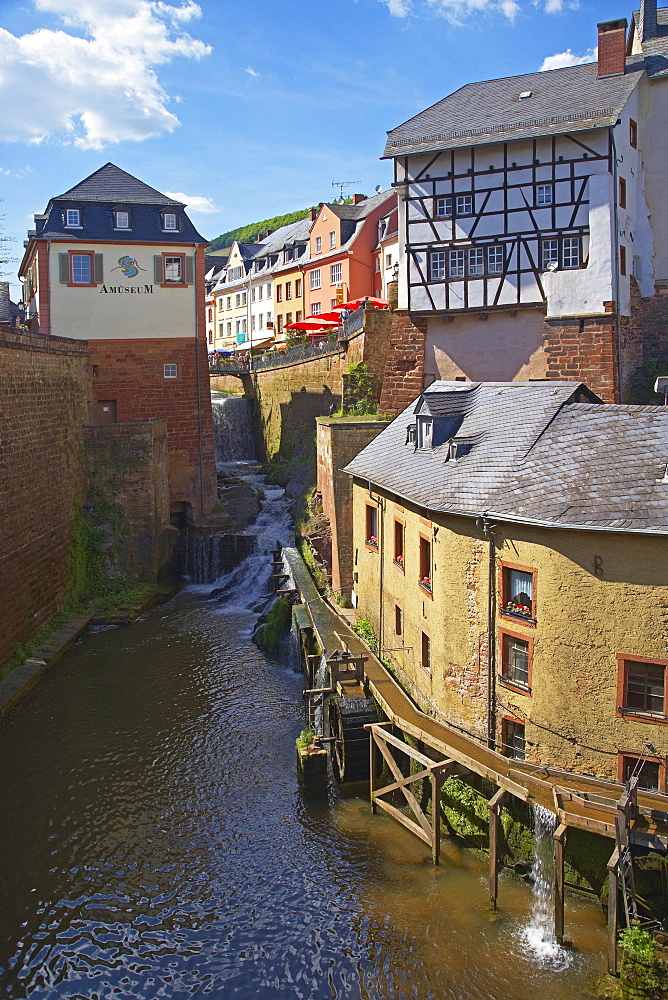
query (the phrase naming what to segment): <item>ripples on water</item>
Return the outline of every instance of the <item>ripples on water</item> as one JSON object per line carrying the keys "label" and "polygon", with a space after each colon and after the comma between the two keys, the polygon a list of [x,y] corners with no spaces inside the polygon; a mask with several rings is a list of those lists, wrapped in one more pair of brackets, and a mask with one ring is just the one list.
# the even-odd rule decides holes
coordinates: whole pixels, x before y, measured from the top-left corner
{"label": "ripples on water", "polygon": [[[542,968],[524,955],[520,932],[532,903],[529,887],[501,877],[501,914],[493,920],[486,911],[486,869],[473,855],[446,844],[441,868],[432,868],[424,846],[383,816],[373,817],[364,798],[333,793],[329,805],[305,805],[296,783],[294,740],[303,724],[300,676],[266,658],[248,641],[255,617],[246,609],[264,586],[269,572],[259,553],[239,575],[227,603],[201,601],[201,589],[190,590],[129,628],[99,631],[86,637],[0,727],[0,774],[3,807],[0,822],[0,998],[91,1000],[211,997],[379,1000],[525,1000],[542,992],[557,1000],[583,997],[586,977],[603,963],[604,927],[598,909],[581,901],[570,902],[566,927],[580,950],[567,974]],[[279,490],[267,502],[277,505],[257,528],[263,548],[272,532],[288,530]]]}

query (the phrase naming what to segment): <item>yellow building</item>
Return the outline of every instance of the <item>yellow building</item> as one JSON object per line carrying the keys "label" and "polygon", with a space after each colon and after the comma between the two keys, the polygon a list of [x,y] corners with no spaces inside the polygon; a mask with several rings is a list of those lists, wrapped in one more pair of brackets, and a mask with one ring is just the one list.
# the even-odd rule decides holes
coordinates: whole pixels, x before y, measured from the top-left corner
{"label": "yellow building", "polygon": [[418,703],[510,756],[619,781],[640,770],[642,786],[665,792],[668,748],[668,706],[666,684],[668,656],[668,408],[604,405],[581,384],[558,382],[514,383],[436,382],[346,467],[353,478],[354,601],[360,615],[370,617],[383,652]]}

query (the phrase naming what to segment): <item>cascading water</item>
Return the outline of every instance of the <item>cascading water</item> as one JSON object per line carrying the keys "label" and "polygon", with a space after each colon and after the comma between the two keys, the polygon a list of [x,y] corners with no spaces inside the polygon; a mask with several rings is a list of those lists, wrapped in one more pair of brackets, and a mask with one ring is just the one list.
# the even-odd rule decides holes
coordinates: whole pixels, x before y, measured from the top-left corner
{"label": "cascading water", "polygon": [[535,845],[532,869],[533,887],[533,905],[529,923],[523,934],[524,943],[540,962],[556,969],[566,969],[572,961],[572,953],[560,946],[556,941],[554,929],[554,897],[555,875],[554,838],[556,826],[556,816],[549,810],[539,805],[533,804],[533,818]]}
{"label": "cascading water", "polygon": [[184,540],[184,574],[192,584],[206,584],[215,582],[220,574],[222,553],[222,535],[214,534],[212,535],[188,535]]}
{"label": "cascading water", "polygon": [[226,462],[251,461],[255,458],[255,449],[253,433],[251,404],[249,400],[243,397],[229,396],[215,391],[211,392],[215,450],[217,467]]}

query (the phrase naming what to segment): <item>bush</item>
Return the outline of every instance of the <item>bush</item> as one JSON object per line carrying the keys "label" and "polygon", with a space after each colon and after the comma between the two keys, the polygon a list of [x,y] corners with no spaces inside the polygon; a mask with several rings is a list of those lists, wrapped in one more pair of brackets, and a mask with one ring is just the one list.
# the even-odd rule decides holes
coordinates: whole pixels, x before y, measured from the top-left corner
{"label": "bush", "polygon": [[365,617],[360,619],[351,626],[358,636],[372,649],[377,649],[378,642],[375,630],[369,618]]}
{"label": "bush", "polygon": [[276,652],[281,638],[290,631],[291,623],[291,602],[285,597],[280,597],[275,600],[266,616],[266,620],[257,630],[255,636],[256,643],[268,652]]}

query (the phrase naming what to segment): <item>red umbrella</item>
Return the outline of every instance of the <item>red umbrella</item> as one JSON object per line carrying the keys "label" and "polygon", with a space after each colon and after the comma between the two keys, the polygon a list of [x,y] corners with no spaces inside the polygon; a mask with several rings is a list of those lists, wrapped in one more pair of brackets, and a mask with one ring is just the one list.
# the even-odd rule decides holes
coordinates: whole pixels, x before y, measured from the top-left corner
{"label": "red umbrella", "polygon": [[378,308],[384,308],[388,306],[388,302],[382,299],[370,296],[362,296],[346,303],[340,306],[336,306],[335,308],[338,312],[343,309],[348,309],[352,311],[356,310],[363,302],[367,302]]}
{"label": "red umbrella", "polygon": [[329,322],[334,322],[338,325],[340,322],[340,314],[334,310],[329,312],[319,314],[314,317],[310,317],[310,319],[325,320]]}
{"label": "red umbrella", "polygon": [[285,329],[313,330],[320,329],[327,327],[339,325],[340,320],[336,320],[322,319],[319,315],[306,318],[307,319],[290,324]]}

